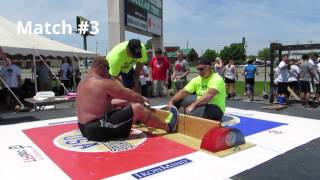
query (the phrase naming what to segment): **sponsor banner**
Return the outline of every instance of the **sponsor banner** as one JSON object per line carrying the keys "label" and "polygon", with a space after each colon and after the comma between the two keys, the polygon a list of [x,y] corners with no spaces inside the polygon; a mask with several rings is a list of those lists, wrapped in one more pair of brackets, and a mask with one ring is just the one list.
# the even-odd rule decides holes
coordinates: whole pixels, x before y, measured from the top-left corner
{"label": "sponsor banner", "polygon": [[126,0],[125,3],[125,25],[131,27],[133,27],[143,32],[144,33],[151,33],[157,35],[162,35],[162,0],[152,0],[151,2],[148,0]]}
{"label": "sponsor banner", "polygon": [[[108,179],[113,180],[137,180],[133,175],[138,173],[145,172],[144,176],[145,175],[146,177],[141,179],[199,179],[203,180],[222,179],[227,179],[230,175],[237,174],[240,170],[235,171],[231,166],[225,163],[223,159],[206,152],[198,151],[189,154],[166,161],[152,165],[129,172],[108,178]],[[160,171],[159,167],[172,163],[173,162],[179,162],[184,165],[178,166],[174,166],[174,168],[168,169],[165,171]],[[180,162],[183,158],[191,161],[190,163]],[[153,168],[153,172],[149,172],[147,171]],[[213,174],[213,166],[215,170]],[[153,173],[154,172],[160,172],[158,173]],[[153,174],[149,176],[146,175]]]}
{"label": "sponsor banner", "polygon": [[12,150],[12,152],[14,152],[23,163],[35,163],[39,161],[43,160],[43,158],[41,154],[32,146],[14,145],[13,146],[9,146],[8,149]]}
{"label": "sponsor banner", "polygon": [[157,7],[161,9],[162,9],[162,0],[150,0],[148,1]]}
{"label": "sponsor banner", "polygon": [[127,15],[129,15],[141,20],[142,21],[147,21],[147,15],[148,15],[147,11],[146,11],[142,8],[138,6],[136,6],[133,4],[129,2],[127,4]]}
{"label": "sponsor banner", "polygon": [[162,20],[159,18],[149,13],[148,14],[148,32],[150,32],[154,34],[161,35],[162,35]]}
{"label": "sponsor banner", "polygon": [[26,136],[21,132],[21,128],[26,127],[31,125],[36,126],[39,124],[45,124],[48,122],[35,122],[31,123],[27,123],[5,126],[0,126],[0,138],[1,142],[0,147],[0,156],[1,160],[0,167],[1,170],[0,179],[48,179],[52,178],[61,180],[66,179],[70,179],[54,162],[50,160],[42,150],[37,146]]}
{"label": "sponsor banner", "polygon": [[140,30],[147,31],[148,25],[147,26],[147,21],[144,21],[137,18],[128,14],[127,17],[127,25],[134,27]]}
{"label": "sponsor banner", "polygon": [[192,161],[186,158],[182,159],[159,166],[149,169],[136,173],[135,173],[131,175],[137,179],[140,179],[157,174],[158,173],[169,170],[169,169],[176,168],[176,167],[184,165],[188,163],[191,163]]}

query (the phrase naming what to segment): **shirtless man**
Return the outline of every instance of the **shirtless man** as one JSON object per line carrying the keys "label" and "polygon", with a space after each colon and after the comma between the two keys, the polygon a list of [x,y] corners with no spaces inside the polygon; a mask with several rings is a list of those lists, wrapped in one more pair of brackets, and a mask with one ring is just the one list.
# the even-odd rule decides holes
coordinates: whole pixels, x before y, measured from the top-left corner
{"label": "shirtless man", "polygon": [[171,112],[165,122],[164,122],[159,119],[148,109],[144,105],[147,101],[147,99],[130,89],[126,88],[118,81],[112,80],[107,72],[109,69],[108,65],[104,57],[98,57],[93,61],[91,69],[85,78],[80,83],[77,90],[77,98],[76,102],[77,110],[77,116],[79,120],[78,125],[82,135],[88,138],[88,140],[99,141],[105,141],[120,138],[125,138],[129,136],[132,124],[138,120],[148,126],[165,130],[169,132],[175,132],[176,128],[178,113],[177,108],[171,108]]}

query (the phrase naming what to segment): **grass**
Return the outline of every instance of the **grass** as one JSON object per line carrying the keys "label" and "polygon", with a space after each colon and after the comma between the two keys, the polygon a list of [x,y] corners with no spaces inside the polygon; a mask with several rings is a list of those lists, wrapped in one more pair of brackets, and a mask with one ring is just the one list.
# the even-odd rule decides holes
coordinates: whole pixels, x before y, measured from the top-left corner
{"label": "grass", "polygon": [[[264,81],[255,81],[254,89],[255,91],[255,96],[261,96],[263,94],[264,88]],[[238,95],[243,95],[245,92],[245,82],[243,81],[236,81],[235,87],[236,85],[236,91]],[[267,94],[268,94],[270,87],[268,81],[267,83],[266,90]]]}
{"label": "grass", "polygon": [[[262,96],[264,91],[264,81],[255,81],[255,85],[254,88],[255,92],[255,96]],[[245,92],[245,82],[243,81],[236,81],[236,92],[238,96],[240,96],[244,94]],[[190,66],[190,72],[195,73],[197,73],[196,67],[194,66]],[[267,83],[266,90],[267,94],[269,94],[270,86],[268,81]]]}

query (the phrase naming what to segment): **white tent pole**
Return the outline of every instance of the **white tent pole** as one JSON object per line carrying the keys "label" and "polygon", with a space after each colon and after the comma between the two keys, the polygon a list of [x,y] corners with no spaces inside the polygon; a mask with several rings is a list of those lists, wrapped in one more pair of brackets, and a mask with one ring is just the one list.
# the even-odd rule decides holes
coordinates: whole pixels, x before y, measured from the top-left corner
{"label": "white tent pole", "polygon": [[75,60],[74,62],[75,56],[73,56],[72,61],[72,68],[73,74],[72,72],[73,76],[73,80],[74,92],[76,92],[76,87],[77,87],[75,79]]}
{"label": "white tent pole", "polygon": [[45,65],[49,70],[51,73],[56,79],[59,83],[64,89],[67,93],[70,93],[66,87],[64,85],[55,74],[44,60],[40,54],[36,49],[35,51],[38,55],[40,58],[40,59]]}
{"label": "white tent pole", "polygon": [[36,69],[36,65],[35,56],[33,53],[33,73],[32,73],[34,78],[35,90],[35,95],[38,91],[37,80]]}
{"label": "white tent pole", "polygon": [[[73,57],[72,61],[73,59],[73,73],[74,71],[74,58],[77,58],[79,64],[80,62],[80,58],[76,55],[77,54],[72,51]],[[74,81],[73,82],[75,82],[76,81],[75,76],[75,72],[73,77]],[[77,91],[77,85],[75,85],[75,91]],[[80,72],[80,69],[79,70]],[[75,84],[76,83],[74,83],[74,84]]]}

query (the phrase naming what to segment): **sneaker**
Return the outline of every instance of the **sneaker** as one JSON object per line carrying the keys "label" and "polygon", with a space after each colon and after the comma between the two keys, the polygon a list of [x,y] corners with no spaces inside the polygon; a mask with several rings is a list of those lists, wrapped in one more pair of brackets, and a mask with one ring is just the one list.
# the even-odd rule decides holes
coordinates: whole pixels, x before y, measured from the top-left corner
{"label": "sneaker", "polygon": [[170,112],[165,121],[168,125],[169,127],[169,132],[172,133],[176,132],[176,130],[178,119],[178,113],[179,115],[178,109],[174,106],[172,106],[170,110]]}

